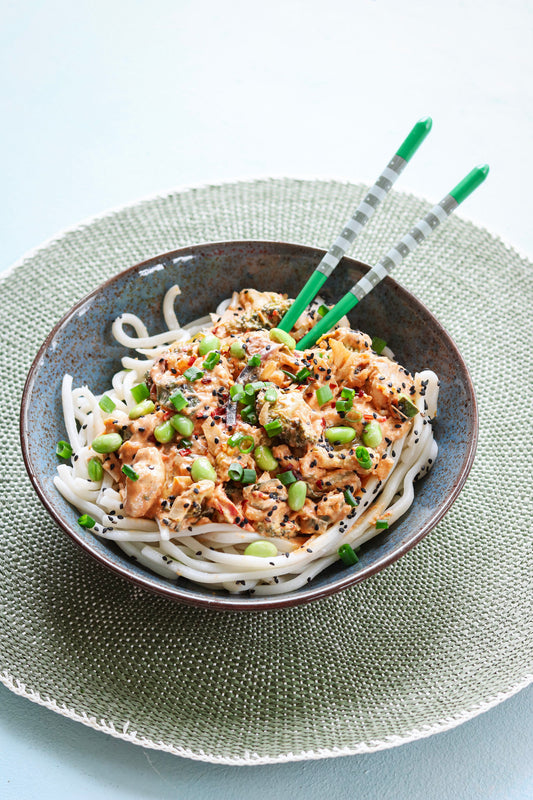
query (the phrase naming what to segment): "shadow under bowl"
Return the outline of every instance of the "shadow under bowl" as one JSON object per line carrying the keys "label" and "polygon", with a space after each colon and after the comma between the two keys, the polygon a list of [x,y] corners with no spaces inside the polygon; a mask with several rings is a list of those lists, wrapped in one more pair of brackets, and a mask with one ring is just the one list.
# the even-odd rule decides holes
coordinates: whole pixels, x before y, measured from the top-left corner
{"label": "shadow under bowl", "polygon": [[[125,311],[138,315],[152,334],[166,329],[162,313],[162,300],[166,291],[177,282],[182,292],[176,303],[180,325],[210,312],[236,289],[249,287],[286,293],[294,298],[325,252],[306,246],[277,242],[239,241],[196,245],[156,256],[113,277],[77,303],[53,329],[39,351],[30,370],[22,398],[21,417],[22,449],[27,471],[41,501],[58,525],[85,551],[114,572],[144,588],[188,604],[226,610],[255,610],[288,607],[323,598],[359,582],[388,566],[421,540],[446,513],[462,488],[472,464],[476,448],[478,423],[474,389],[465,364],[452,339],[433,315],[417,299],[389,277],[350,314],[351,326],[386,340],[400,363],[412,372],[428,368],[436,372],[440,380],[439,411],[433,428],[440,452],[430,472],[415,485],[415,500],[408,512],[389,529],[364,545],[354,568],[338,562],[320,574],[308,585],[289,594],[269,597],[240,596],[191,583],[184,578],[173,581],[156,575],[133,561],[114,544],[100,539],[77,523],[78,513],[59,493],[53,483],[58,461],[54,451],[57,441],[65,438],[61,399],[61,383],[64,373],[71,373],[75,387],[86,384],[97,394],[108,388],[126,350],[115,341],[110,330],[114,319]],[[336,302],[370,267],[346,256],[320,292],[326,303]]]}

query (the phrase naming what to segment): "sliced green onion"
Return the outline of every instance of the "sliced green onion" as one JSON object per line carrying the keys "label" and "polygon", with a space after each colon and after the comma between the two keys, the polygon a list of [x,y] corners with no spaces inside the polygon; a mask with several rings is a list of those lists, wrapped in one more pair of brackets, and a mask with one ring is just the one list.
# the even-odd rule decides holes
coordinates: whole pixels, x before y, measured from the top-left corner
{"label": "sliced green onion", "polygon": [[296,373],[296,379],[301,382],[305,381],[311,374],[311,370],[310,370],[306,367],[305,367],[301,369]]}
{"label": "sliced green onion", "polygon": [[390,526],[388,520],[382,519],[376,521],[375,526],[376,529],[386,529]]}
{"label": "sliced green onion", "polygon": [[229,351],[231,356],[235,358],[242,359],[245,357],[246,353],[242,342],[238,340],[231,343]]}
{"label": "sliced green onion", "polygon": [[203,480],[207,480],[216,481],[216,472],[208,458],[202,456],[194,460],[191,469],[191,478],[196,482]]}
{"label": "sliced green onion", "polygon": [[283,425],[279,419],[275,419],[265,424],[264,428],[269,438],[273,438],[281,433],[283,429]]}
{"label": "sliced green onion", "polygon": [[258,421],[257,415],[255,409],[255,404],[249,404],[244,407],[241,411],[241,418],[246,422],[251,425],[257,425]]}
{"label": "sliced green onion", "polygon": [[154,436],[157,441],[163,444],[171,441],[174,436],[175,430],[170,421],[170,420],[161,424],[154,429]]}
{"label": "sliced green onion", "polygon": [[349,566],[353,566],[360,560],[353,549],[350,544],[346,543],[339,547],[338,554],[343,563]]}
{"label": "sliced green onion", "polygon": [[171,417],[169,421],[172,427],[182,436],[187,437],[191,435],[194,429],[194,423],[188,416],[177,414]]}
{"label": "sliced green onion", "polygon": [[355,390],[353,389],[347,388],[343,388],[341,392],[342,399],[343,398],[344,398],[353,402],[355,395]]}
{"label": "sliced green onion", "polygon": [[240,384],[236,383],[230,387],[230,396],[233,401],[239,402],[244,395],[244,387]]}
{"label": "sliced green onion", "polygon": [[148,387],[145,383],[141,383],[132,387],[131,392],[133,398],[136,403],[139,403],[149,397],[150,391]]}
{"label": "sliced green onion", "polygon": [[372,420],[364,425],[363,433],[361,437],[364,445],[374,448],[378,446],[382,439],[382,433],[380,425],[376,420]]}
{"label": "sliced green onion", "polygon": [[349,427],[338,426],[330,428],[325,431],[325,436],[333,445],[346,444],[352,441],[356,437],[356,432],[353,428]]}
{"label": "sliced green onion", "polygon": [[180,390],[178,390],[169,398],[176,411],[180,411],[188,405],[188,401]]}
{"label": "sliced green onion", "polygon": [[124,475],[128,478],[133,481],[137,481],[139,478],[139,474],[128,465],[123,465],[121,470]]}
{"label": "sliced green onion", "polygon": [[260,540],[256,540],[248,545],[244,551],[244,555],[259,557],[266,557],[270,558],[278,555],[278,551],[275,545],[271,542]]}
{"label": "sliced green onion", "polygon": [[56,446],[56,455],[62,458],[67,459],[71,457],[73,453],[73,450],[70,444],[64,440],[60,440]]}
{"label": "sliced green onion", "polygon": [[253,449],[255,445],[255,442],[252,436],[244,436],[240,435],[241,437],[239,440],[238,445],[239,451],[244,454],[250,453]]}
{"label": "sliced green onion", "polygon": [[93,528],[96,524],[95,520],[91,516],[87,514],[82,514],[78,519],[78,524],[83,527],[88,528]]}
{"label": "sliced green onion", "polygon": [[287,486],[295,482],[296,478],[291,470],[276,475],[276,477],[283,485]]}
{"label": "sliced green onion", "polygon": [[337,400],[335,405],[337,412],[346,413],[351,410],[352,406],[352,402],[348,400]]}
{"label": "sliced green onion", "polygon": [[294,338],[288,333],[277,328],[272,328],[269,333],[269,338],[273,341],[280,343],[287,346],[290,350],[294,350],[296,347],[296,342]]}
{"label": "sliced green onion", "polygon": [[282,368],[281,370],[292,382],[296,381],[296,375],[293,373],[289,371]]}
{"label": "sliced green onion", "polygon": [[302,509],[305,503],[307,490],[306,482],[302,481],[296,481],[289,486],[288,493],[288,504],[292,511],[298,511]]}
{"label": "sliced green onion", "polygon": [[[231,435],[228,440],[228,445],[231,447],[235,447],[243,440],[244,436],[245,435],[240,432],[236,432],[236,433]],[[253,438],[251,437],[246,437],[251,439]]]}
{"label": "sliced green onion", "polygon": [[203,377],[205,371],[193,366],[185,370],[183,374],[186,379],[190,382],[194,382],[198,380]]}
{"label": "sliced green onion", "polygon": [[215,366],[219,363],[221,357],[219,352],[211,351],[204,360],[203,365],[204,369],[209,371],[213,370]]}
{"label": "sliced green onion", "polygon": [[329,386],[325,385],[320,387],[316,391],[316,398],[319,406],[322,407],[326,403],[331,400],[332,400],[333,396],[332,392]]}
{"label": "sliced green onion", "polygon": [[265,401],[271,403],[276,401],[278,396],[277,391],[272,387],[268,387],[265,392],[264,399],[265,397]]}
{"label": "sliced green onion", "polygon": [[254,452],[254,457],[257,464],[262,470],[270,472],[278,468],[279,464],[269,447],[265,445],[259,445]]}
{"label": "sliced green onion", "polygon": [[357,502],[355,499],[351,490],[347,489],[344,493],[345,502],[352,507],[356,507],[357,506]]}
{"label": "sliced green onion", "polygon": [[240,481],[242,477],[243,473],[243,468],[241,464],[237,462],[233,462],[228,469],[228,475],[230,479],[236,481]]}
{"label": "sliced green onion", "polygon": [[317,312],[321,317],[323,317],[328,313],[330,309],[324,304],[323,304],[318,307]]}
{"label": "sliced green onion", "polygon": [[249,383],[244,386],[244,393],[249,403],[253,398],[254,398],[256,393],[255,391],[252,383]]}
{"label": "sliced green onion", "polygon": [[252,484],[256,482],[257,477],[255,469],[243,469],[243,473],[240,481],[244,484]]}
{"label": "sliced green onion", "polygon": [[93,456],[88,462],[87,466],[89,479],[92,481],[97,482],[101,480],[103,476],[103,468],[101,463],[99,459]]}
{"label": "sliced green onion", "polygon": [[266,388],[266,383],[263,381],[255,381],[250,384],[249,384],[253,389],[254,393],[256,393],[265,388]]}
{"label": "sliced green onion", "polygon": [[145,415],[151,413],[155,410],[155,405],[152,401],[147,399],[138,404],[131,409],[129,413],[129,418],[133,420]]}
{"label": "sliced green onion", "polygon": [[111,413],[115,409],[116,405],[115,403],[108,395],[104,394],[100,400],[98,404],[101,409],[107,413]]}
{"label": "sliced green onion", "polygon": [[112,433],[108,434],[102,434],[94,439],[91,446],[94,451],[101,454],[105,454],[113,452],[119,449],[123,441],[121,436],[117,433]]}
{"label": "sliced green onion", "polygon": [[260,366],[261,362],[261,357],[257,354],[254,355],[248,359],[247,365],[251,367],[255,367]]}
{"label": "sliced green onion", "polygon": [[357,446],[355,453],[357,460],[361,466],[365,469],[369,469],[372,465],[372,461],[368,450],[363,446]]}
{"label": "sliced green onion", "polygon": [[213,334],[207,333],[201,341],[199,347],[199,354],[202,356],[206,355],[212,351],[217,350],[220,346],[220,339]]}
{"label": "sliced green onion", "polygon": [[379,356],[382,352],[386,346],[386,341],[378,337],[372,337],[372,348]]}
{"label": "sliced green onion", "polygon": [[192,442],[190,439],[184,438],[182,439],[181,439],[178,445],[180,449],[183,448],[188,448],[192,447]]}

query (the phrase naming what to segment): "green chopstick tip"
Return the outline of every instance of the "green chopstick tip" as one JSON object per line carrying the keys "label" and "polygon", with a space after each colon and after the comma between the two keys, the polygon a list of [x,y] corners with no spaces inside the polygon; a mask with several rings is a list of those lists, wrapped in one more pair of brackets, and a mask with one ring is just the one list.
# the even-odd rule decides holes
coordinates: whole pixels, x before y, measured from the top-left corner
{"label": "green chopstick tip", "polygon": [[482,164],[472,169],[464,179],[449,193],[456,201],[459,204],[465,200],[486,178],[489,172],[489,168],[488,164]]}
{"label": "green chopstick tip", "polygon": [[397,155],[408,162],[425,139],[429,133],[432,127],[432,120],[429,116],[419,120],[414,126],[404,141],[396,152]]}

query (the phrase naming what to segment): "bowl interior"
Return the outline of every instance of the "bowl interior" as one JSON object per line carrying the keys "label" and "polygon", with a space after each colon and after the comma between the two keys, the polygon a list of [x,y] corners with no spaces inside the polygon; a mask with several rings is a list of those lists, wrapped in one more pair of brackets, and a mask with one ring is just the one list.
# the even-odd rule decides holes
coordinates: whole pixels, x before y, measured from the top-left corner
{"label": "bowl interior", "polygon": [[[177,282],[182,292],[175,305],[181,325],[211,311],[235,290],[247,287],[285,292],[294,297],[323,256],[323,251],[303,246],[269,242],[226,242],[189,247],[148,260],[115,276],[79,302],[52,331],[39,352],[30,371],[23,398],[21,416],[23,452],[28,472],[41,500],[58,524],[80,545],[103,564],[140,585],[183,602],[225,609],[250,610],[293,605],[322,597],[360,581],[391,563],[418,542],[438,521],[453,502],[465,480],[473,459],[477,436],[477,412],[472,384],[464,363],[454,343],[435,317],[415,298],[389,277],[351,313],[351,326],[385,339],[400,363],[413,372],[429,367],[440,377],[439,417],[433,425],[440,453],[430,473],[415,485],[415,501],[407,513],[387,532],[374,538],[361,549],[359,562],[354,568],[335,563],[308,586],[288,595],[262,598],[231,596],[227,593],[194,585],[183,579],[174,582],[153,574],[133,562],[114,544],[102,541],[77,524],[78,513],[61,496],[52,484],[57,469],[56,442],[66,437],[61,410],[61,383],[64,372],[72,374],[75,387],[86,384],[99,394],[108,388],[126,350],[115,342],[110,330],[113,320],[124,311],[136,314],[145,322],[151,334],[166,329],[161,310],[163,294]],[[336,302],[369,267],[346,257],[320,292],[326,302]]]}

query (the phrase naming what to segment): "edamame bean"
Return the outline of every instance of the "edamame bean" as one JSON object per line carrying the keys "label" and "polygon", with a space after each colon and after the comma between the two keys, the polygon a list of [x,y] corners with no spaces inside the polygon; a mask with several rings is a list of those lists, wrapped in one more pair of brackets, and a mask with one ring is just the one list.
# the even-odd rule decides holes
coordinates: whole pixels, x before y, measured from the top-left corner
{"label": "edamame bean", "polygon": [[292,511],[298,511],[302,509],[305,503],[307,487],[305,481],[297,481],[289,486],[288,493],[288,504]]}
{"label": "edamame bean", "polygon": [[217,350],[220,346],[220,339],[213,334],[207,334],[201,341],[199,347],[199,354],[203,356],[212,351]]}
{"label": "edamame bean", "polygon": [[290,350],[294,350],[296,346],[296,342],[294,338],[288,333],[277,328],[272,328],[269,333],[269,338],[273,341],[286,345]]}
{"label": "edamame bean", "polygon": [[368,447],[376,448],[382,440],[382,433],[380,425],[377,421],[373,420],[365,424],[362,435],[362,442]]}
{"label": "edamame bean", "polygon": [[244,552],[245,555],[260,557],[274,557],[278,555],[278,551],[276,547],[272,542],[258,540],[250,543],[246,548]]}
{"label": "edamame bean", "polygon": [[243,345],[241,341],[237,340],[231,343],[230,350],[230,355],[235,358],[242,359],[245,357],[246,353]]}
{"label": "edamame bean", "polygon": [[169,421],[173,428],[181,435],[185,437],[190,437],[194,429],[194,424],[192,420],[188,417],[180,414],[175,414]]}
{"label": "edamame bean", "polygon": [[152,401],[147,399],[139,403],[130,410],[129,414],[129,418],[133,420],[145,415],[151,413],[155,410],[155,405]]}
{"label": "edamame bean", "polygon": [[216,472],[209,460],[205,457],[199,457],[193,462],[191,470],[191,476],[194,481],[207,480],[216,481]]}
{"label": "edamame bean", "polygon": [[256,448],[254,452],[254,457],[257,464],[262,470],[271,471],[278,468],[278,461],[274,457],[271,450],[268,446],[261,445]]}
{"label": "edamame bean", "polygon": [[175,432],[173,427],[170,423],[170,421],[167,421],[158,426],[154,430],[154,436],[158,442],[163,443],[167,443],[171,441],[173,437]]}
{"label": "edamame bean", "polygon": [[356,432],[353,428],[345,426],[338,426],[336,427],[331,427],[325,431],[325,435],[329,442],[335,445],[350,443],[356,437]]}
{"label": "edamame bean", "polygon": [[117,433],[112,433],[108,434],[102,434],[94,439],[91,445],[94,451],[101,454],[105,454],[113,452],[119,449],[123,441],[121,436]]}

